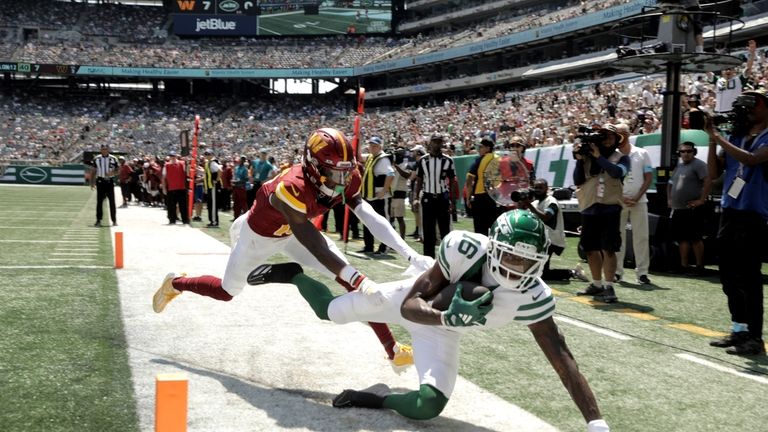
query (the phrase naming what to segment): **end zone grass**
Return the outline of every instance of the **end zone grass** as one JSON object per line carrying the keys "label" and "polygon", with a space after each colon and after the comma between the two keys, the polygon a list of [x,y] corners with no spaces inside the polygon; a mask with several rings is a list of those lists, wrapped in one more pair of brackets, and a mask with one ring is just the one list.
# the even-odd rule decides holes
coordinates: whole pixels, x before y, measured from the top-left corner
{"label": "end zone grass", "polygon": [[[50,268],[1,268],[2,289],[0,293],[0,327],[4,336],[0,339],[0,429],[6,432],[55,431],[137,431],[138,427],[119,304],[108,229],[92,228],[98,242],[92,248],[90,243],[30,243],[0,242],[0,265],[38,267],[76,263],[107,268],[72,269]],[[0,190],[0,227],[0,240],[30,240],[45,241],[64,240],[69,228],[87,228],[94,222],[93,206],[86,205],[93,196],[89,189],[77,187],[39,188],[2,186]],[[52,257],[65,257],[69,255],[52,255],[61,245],[86,245],[96,253],[94,262],[69,261],[47,261]]]}

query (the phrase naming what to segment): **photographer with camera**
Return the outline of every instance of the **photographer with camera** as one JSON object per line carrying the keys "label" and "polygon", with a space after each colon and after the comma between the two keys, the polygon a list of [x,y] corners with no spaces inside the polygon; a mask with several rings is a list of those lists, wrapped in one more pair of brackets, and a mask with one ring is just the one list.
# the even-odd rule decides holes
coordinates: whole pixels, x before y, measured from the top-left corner
{"label": "photographer with camera", "polygon": [[[727,348],[726,353],[737,355],[766,355],[763,340],[763,277],[761,273],[762,259],[768,234],[768,144],[768,94],[765,89],[744,91],[733,103],[731,115],[733,128],[728,140],[719,135],[711,121],[706,127],[710,138],[708,153],[708,169],[710,178],[714,180],[724,171],[720,223],[718,232],[719,266],[720,277],[723,291],[726,296],[732,323],[731,333],[722,339],[711,341],[710,346]],[[722,150],[717,152],[718,144]]]}
{"label": "photographer with camera", "polygon": [[621,247],[620,226],[620,214],[624,204],[622,180],[630,170],[630,158],[617,150],[625,138],[619,131],[615,125],[607,124],[594,133],[588,128],[579,128],[578,142],[573,147],[573,155],[577,162],[573,174],[574,183],[578,188],[576,192],[582,216],[581,244],[586,253],[592,277],[592,283],[584,290],[577,292],[577,295],[593,295],[595,299],[609,303],[618,301],[612,284],[615,276],[616,264],[616,253]]}

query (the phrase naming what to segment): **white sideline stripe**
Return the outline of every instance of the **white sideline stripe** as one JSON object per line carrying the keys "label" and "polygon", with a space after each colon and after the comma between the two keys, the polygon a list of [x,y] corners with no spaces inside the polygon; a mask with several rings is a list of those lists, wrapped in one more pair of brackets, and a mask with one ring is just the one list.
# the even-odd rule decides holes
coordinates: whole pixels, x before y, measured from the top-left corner
{"label": "white sideline stripe", "polygon": [[99,243],[94,241],[88,240],[0,240],[0,242],[11,243],[86,243],[95,245]]}
{"label": "white sideline stripe", "polygon": [[716,370],[752,380],[762,384],[768,384],[768,378],[757,376],[720,365],[697,357],[689,354],[675,354],[675,356],[701,365],[712,368]]}
{"label": "white sideline stripe", "polygon": [[378,261],[378,263],[395,268],[400,269],[405,269],[405,267],[391,263],[384,261]]}
{"label": "white sideline stripe", "polygon": [[579,327],[613,338],[620,340],[632,340],[632,338],[628,336],[602,328],[575,320],[566,317],[558,316],[553,317],[559,321],[560,321]]}
{"label": "white sideline stripe", "polygon": [[17,266],[0,266],[0,269],[113,269],[113,266],[87,265],[21,265]]}
{"label": "white sideline stripe", "polygon": [[354,252],[347,252],[348,255],[351,255],[360,258],[365,259],[369,259],[371,258],[363,254],[361,254]]}
{"label": "white sideline stripe", "polygon": [[97,253],[89,252],[54,252],[50,254],[56,256],[93,256],[98,255]]}
{"label": "white sideline stripe", "polygon": [[93,261],[96,259],[92,258],[48,258],[47,261]]}

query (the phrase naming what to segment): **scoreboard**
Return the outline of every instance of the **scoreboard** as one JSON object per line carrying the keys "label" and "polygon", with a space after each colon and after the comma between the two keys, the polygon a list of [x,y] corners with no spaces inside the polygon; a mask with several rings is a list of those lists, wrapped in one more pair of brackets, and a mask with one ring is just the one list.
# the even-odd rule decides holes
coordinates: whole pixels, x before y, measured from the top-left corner
{"label": "scoreboard", "polygon": [[174,0],[174,12],[179,13],[186,13],[206,15],[232,15],[236,14],[249,15],[257,15],[259,12],[258,0]]}

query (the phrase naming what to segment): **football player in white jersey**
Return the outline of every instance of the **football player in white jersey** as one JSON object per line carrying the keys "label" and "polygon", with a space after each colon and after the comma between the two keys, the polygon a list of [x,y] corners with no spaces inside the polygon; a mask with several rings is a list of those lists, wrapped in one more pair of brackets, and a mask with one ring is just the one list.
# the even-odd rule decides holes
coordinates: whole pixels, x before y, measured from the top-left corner
{"label": "football player in white jersey", "polygon": [[[499,327],[513,321],[526,324],[585,418],[588,432],[609,432],[609,426],[602,418],[595,398],[586,379],[579,371],[576,363],[553,319],[555,300],[550,289],[540,278],[548,256],[547,251],[549,242],[544,224],[527,210],[512,210],[501,215],[490,228],[489,237],[466,231],[452,231],[441,241],[437,260],[433,267],[416,278],[376,285],[364,291],[355,291],[336,297],[322,284],[303,274],[300,266],[294,263],[258,266],[248,278],[250,284],[278,282],[295,284],[319,318],[341,324],[358,321],[400,324],[412,335],[415,365],[420,378],[419,390],[406,393],[392,393],[386,385],[378,384],[360,391],[345,390],[334,399],[333,406],[341,407],[388,408],[412,419],[429,419],[438,416],[446,405],[455,385],[458,371],[459,338],[468,331]],[[461,285],[475,282],[487,288],[483,294],[472,300],[465,299]]]}

